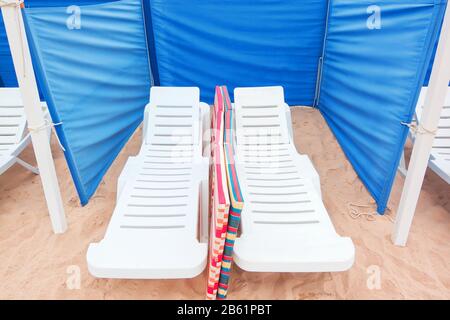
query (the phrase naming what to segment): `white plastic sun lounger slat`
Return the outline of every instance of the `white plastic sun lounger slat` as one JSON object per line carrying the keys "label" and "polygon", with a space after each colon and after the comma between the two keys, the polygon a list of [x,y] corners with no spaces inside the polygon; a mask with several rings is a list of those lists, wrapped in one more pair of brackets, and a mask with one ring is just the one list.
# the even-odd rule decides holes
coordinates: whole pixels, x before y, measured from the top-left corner
{"label": "white plastic sun lounger slat", "polygon": [[[429,167],[434,171],[445,181],[450,185],[450,89],[449,87],[446,99],[441,115],[431,153],[429,163]],[[427,88],[423,88],[421,92],[416,110],[417,119],[420,124],[422,111],[427,92]]]}
{"label": "white plastic sun lounger slat", "polygon": [[[144,142],[138,156],[129,159],[118,181],[117,204],[104,238],[101,242],[90,245],[87,256],[89,270],[92,275],[103,278],[149,279],[192,278],[201,273],[206,266],[207,252],[207,242],[202,231],[206,223],[208,196],[200,193],[208,183],[209,165],[208,159],[202,157],[201,125],[203,117],[209,117],[209,106],[199,103],[199,88],[176,88],[152,87],[150,101],[146,109],[144,120]],[[199,220],[200,210],[203,218]]]}
{"label": "white plastic sun lounger slat", "polygon": [[0,136],[5,135],[12,135],[16,136],[19,130],[18,131],[18,126],[1,126],[0,124]]}
{"label": "white plastic sun lounger slat", "polygon": [[[344,271],[352,266],[354,259],[354,247],[351,239],[340,237],[335,230],[320,197],[320,181],[317,187],[318,176],[308,156],[299,155],[296,151],[287,122],[283,91],[282,87],[269,87],[265,88],[239,88],[234,91],[237,132],[236,162],[245,204],[242,214],[241,233],[235,244],[235,261],[243,270],[263,272],[315,272]],[[273,139],[264,138],[264,134],[270,134],[274,128],[280,135]],[[249,139],[248,133],[256,134],[263,139]],[[265,117],[256,118],[259,114]]]}
{"label": "white plastic sun lounger slat", "polygon": [[[36,174],[39,172],[38,169],[25,162],[18,157],[23,150],[31,143],[31,138],[29,134],[27,134],[26,122],[26,117],[20,92],[18,88],[0,88],[0,175],[13,165],[17,163]],[[41,108],[46,109],[46,105],[43,103]]]}

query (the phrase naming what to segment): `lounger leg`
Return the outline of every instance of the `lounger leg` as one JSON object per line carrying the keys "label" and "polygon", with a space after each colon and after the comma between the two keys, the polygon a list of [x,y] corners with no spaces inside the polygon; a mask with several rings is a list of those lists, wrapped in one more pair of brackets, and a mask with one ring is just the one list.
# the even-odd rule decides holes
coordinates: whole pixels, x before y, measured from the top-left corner
{"label": "lounger leg", "polygon": [[37,175],[39,174],[39,169],[31,165],[24,161],[19,158],[16,158],[16,162],[25,168],[29,170]]}

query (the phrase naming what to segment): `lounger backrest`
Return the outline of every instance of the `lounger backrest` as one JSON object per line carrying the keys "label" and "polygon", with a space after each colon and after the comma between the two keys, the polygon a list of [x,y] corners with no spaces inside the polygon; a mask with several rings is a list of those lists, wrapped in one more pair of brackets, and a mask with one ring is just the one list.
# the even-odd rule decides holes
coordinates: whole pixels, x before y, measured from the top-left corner
{"label": "lounger backrest", "polygon": [[149,128],[146,133],[146,144],[155,144],[180,146],[187,145],[194,145],[199,143],[200,131],[200,93],[199,88],[193,87],[152,87],[150,97]]}
{"label": "lounger backrest", "polygon": [[238,145],[273,145],[286,144],[290,142],[284,107],[284,93],[282,87],[261,87],[257,88],[236,88],[234,92],[236,115],[236,136]]}
{"label": "lounger backrest", "polygon": [[[433,145],[433,149],[443,149],[438,151],[440,153],[450,160],[450,94],[447,94],[444,106],[443,107],[438,126],[438,131],[437,131]],[[427,88],[423,88],[421,93],[416,111],[417,119],[420,124],[424,104],[427,92]]]}
{"label": "lounger backrest", "polygon": [[21,141],[24,135],[26,127],[26,119],[20,91],[15,88],[0,88],[0,156],[7,152]]}

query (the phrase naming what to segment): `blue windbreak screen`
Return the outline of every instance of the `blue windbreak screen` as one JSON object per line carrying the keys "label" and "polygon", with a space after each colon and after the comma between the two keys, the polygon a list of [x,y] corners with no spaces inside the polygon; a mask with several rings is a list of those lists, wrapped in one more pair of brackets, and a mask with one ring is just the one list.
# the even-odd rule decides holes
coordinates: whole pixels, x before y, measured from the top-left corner
{"label": "blue windbreak screen", "polygon": [[[440,34],[439,33],[438,40],[435,45],[432,57],[433,57],[430,63],[428,68],[426,77],[424,82],[424,86],[428,86],[430,79],[433,66],[438,44]],[[442,27],[442,23],[440,28],[441,29]],[[450,82],[449,85],[450,87]]]}
{"label": "blue windbreak screen", "polygon": [[378,211],[382,214],[385,210],[408,131],[408,127],[403,124],[411,121],[417,101],[419,92],[423,84],[445,8],[446,1],[424,0],[389,0],[376,2],[365,0],[331,0],[326,41],[319,108],[354,168],[378,204]]}
{"label": "blue windbreak screen", "polygon": [[6,31],[4,26],[2,14],[0,12],[0,79],[1,77],[0,83],[0,87],[17,87],[17,80],[15,74],[14,67],[12,61],[9,45],[7,40]]}
{"label": "blue windbreak screen", "polygon": [[151,79],[150,74],[141,0],[124,0],[94,5],[82,5],[68,9],[68,7],[25,8],[25,17],[30,44],[33,54],[36,71],[54,122],[62,124],[56,126],[57,133],[66,150],[65,155],[78,192],[83,205],[87,203],[115,158],[142,120],[144,108],[148,102]]}
{"label": "blue windbreak screen", "polygon": [[[2,15],[0,13],[0,78],[2,78],[4,83],[0,82],[0,87],[4,86],[7,87],[17,87],[17,81],[14,70],[12,59],[10,54],[9,47],[7,40],[6,33],[3,21]],[[111,0],[28,0],[24,2],[27,7],[37,7],[60,6],[80,5],[87,4],[95,4],[100,3],[111,2]]]}
{"label": "blue windbreak screen", "polygon": [[319,59],[322,51],[327,5],[327,0],[230,0],[225,2],[218,0],[143,0],[146,7],[148,34],[153,37],[148,43],[154,47],[154,61],[157,67],[152,70],[159,73],[159,84],[166,86],[200,86],[203,101],[213,103],[215,84],[227,84],[231,93],[236,86],[247,86],[284,85],[287,102],[291,104],[313,105]]}

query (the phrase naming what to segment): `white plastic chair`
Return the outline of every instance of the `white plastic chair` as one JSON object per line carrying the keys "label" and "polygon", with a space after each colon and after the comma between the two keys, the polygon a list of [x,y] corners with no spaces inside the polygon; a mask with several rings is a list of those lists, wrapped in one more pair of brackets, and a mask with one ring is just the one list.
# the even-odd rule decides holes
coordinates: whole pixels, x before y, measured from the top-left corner
{"label": "white plastic chair", "polygon": [[208,241],[208,208],[209,158],[202,156],[202,134],[203,122],[209,123],[209,106],[199,102],[199,88],[189,88],[153,87],[151,91],[150,104],[146,107],[144,121],[144,141],[138,156],[129,159],[119,179],[118,188],[117,204],[103,241],[90,245],[87,254],[88,269],[92,275],[103,278],[158,279],[192,278],[201,273],[206,266]]}
{"label": "white plastic chair", "polygon": [[283,87],[266,87],[264,88],[238,88],[234,90],[236,117],[236,154],[237,170],[245,202],[241,223],[241,235],[236,239],[234,257],[238,266],[247,271],[266,272],[318,272],[341,271],[349,269],[354,261],[354,247],[350,238],[342,238],[336,232],[321,199],[317,173],[308,157],[297,153],[287,123]]}
{"label": "white plastic chair", "polygon": [[[22,100],[20,92],[18,88],[0,88],[0,174],[4,173],[9,168],[16,163],[31,171],[36,174],[39,174],[39,169],[20,159],[19,156],[24,149],[31,143],[31,137],[27,130],[27,122]],[[46,109],[45,103],[43,103],[41,108]],[[49,138],[50,136],[50,128],[49,130]]]}

